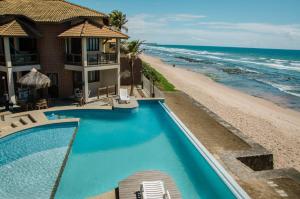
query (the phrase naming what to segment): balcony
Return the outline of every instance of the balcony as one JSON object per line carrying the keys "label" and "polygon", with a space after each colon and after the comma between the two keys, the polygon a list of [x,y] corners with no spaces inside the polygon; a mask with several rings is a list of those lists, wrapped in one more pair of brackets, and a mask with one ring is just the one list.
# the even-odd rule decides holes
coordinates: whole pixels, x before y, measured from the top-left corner
{"label": "balcony", "polygon": [[36,53],[24,53],[20,54],[13,54],[11,55],[12,65],[15,66],[30,65],[37,64],[39,63],[38,54]]}
{"label": "balcony", "polygon": [[108,53],[92,52],[88,52],[87,57],[88,66],[89,65],[98,65],[113,64],[117,64],[117,54],[115,53]]}
{"label": "balcony", "polygon": [[82,65],[82,55],[80,54],[66,54],[65,58],[65,62],[66,64],[75,65]]}
{"label": "balcony", "polygon": [[[117,54],[115,53],[108,53],[92,52],[88,52],[87,55],[87,62],[88,66],[95,66],[112,64],[116,64],[118,63],[117,58]],[[68,64],[73,65],[77,65],[81,66],[82,64],[82,55],[80,54],[67,54],[65,58],[65,63]]]}

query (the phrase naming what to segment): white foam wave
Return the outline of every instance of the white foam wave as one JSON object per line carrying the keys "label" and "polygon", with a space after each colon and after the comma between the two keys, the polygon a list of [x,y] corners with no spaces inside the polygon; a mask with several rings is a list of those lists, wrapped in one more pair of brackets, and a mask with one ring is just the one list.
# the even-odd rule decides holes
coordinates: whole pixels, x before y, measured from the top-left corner
{"label": "white foam wave", "polygon": [[296,93],[295,90],[300,90],[300,86],[285,85],[272,82],[264,80],[256,80],[258,81],[269,85],[275,88],[276,88],[281,91],[294,96],[300,97],[300,93]]}
{"label": "white foam wave", "polygon": [[218,56],[227,55],[224,53],[215,52],[201,51],[193,50],[178,48],[170,48],[158,46],[148,46],[146,47],[147,49],[163,51],[171,53],[181,53],[187,55],[220,55]]}
{"label": "white foam wave", "polygon": [[253,70],[245,68],[239,67],[239,69],[247,72],[251,73],[262,74],[260,72]]}
{"label": "white foam wave", "polygon": [[[180,53],[186,55],[196,56],[200,56],[208,58],[217,60],[233,62],[240,63],[254,64],[256,65],[265,66],[271,68],[283,70],[288,70],[300,72],[300,62],[296,61],[292,61],[294,62],[288,64],[288,60],[278,59],[269,59],[262,57],[256,58],[258,59],[246,58],[236,58],[238,59],[231,58],[227,58],[225,57],[225,53],[202,51],[191,50],[178,48],[170,48],[158,46],[147,46],[147,49],[158,50],[171,53]],[[258,61],[261,60],[263,61]]]}
{"label": "white foam wave", "polygon": [[298,67],[300,67],[300,63],[292,63],[294,62],[290,63],[290,65]]}
{"label": "white foam wave", "polygon": [[261,62],[255,61],[249,61],[238,59],[224,58],[213,56],[206,56],[206,57],[219,60],[226,61],[242,63],[246,63],[258,65],[261,65],[276,69],[287,70],[295,71],[300,72],[300,67],[289,66],[272,62],[272,63]]}

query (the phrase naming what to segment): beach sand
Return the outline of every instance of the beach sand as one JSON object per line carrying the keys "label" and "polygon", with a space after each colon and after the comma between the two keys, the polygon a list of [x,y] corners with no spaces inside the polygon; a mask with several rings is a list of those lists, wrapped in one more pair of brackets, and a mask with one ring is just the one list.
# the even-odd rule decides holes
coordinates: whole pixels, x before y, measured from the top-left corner
{"label": "beach sand", "polygon": [[249,95],[234,89],[222,85],[201,74],[181,68],[172,66],[164,63],[158,58],[152,57],[144,54],[139,57],[160,72],[179,90],[183,91],[202,104],[218,115],[258,143],[263,146],[274,154],[274,168],[282,168],[293,167],[300,172],[300,112],[281,107],[269,101]]}

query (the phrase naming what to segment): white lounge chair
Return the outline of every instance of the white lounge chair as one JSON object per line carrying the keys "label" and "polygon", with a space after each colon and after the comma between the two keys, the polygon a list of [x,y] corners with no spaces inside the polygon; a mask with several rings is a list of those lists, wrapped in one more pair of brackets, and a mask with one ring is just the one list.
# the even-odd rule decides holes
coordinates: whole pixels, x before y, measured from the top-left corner
{"label": "white lounge chair", "polygon": [[143,181],[141,184],[141,188],[140,188],[142,199],[171,199],[169,192],[165,190],[164,183],[161,181]]}
{"label": "white lounge chair", "polygon": [[120,95],[119,93],[120,97],[119,101],[120,103],[123,102],[128,103],[130,99],[130,97],[128,95],[128,90],[126,89],[120,89],[119,91]]}

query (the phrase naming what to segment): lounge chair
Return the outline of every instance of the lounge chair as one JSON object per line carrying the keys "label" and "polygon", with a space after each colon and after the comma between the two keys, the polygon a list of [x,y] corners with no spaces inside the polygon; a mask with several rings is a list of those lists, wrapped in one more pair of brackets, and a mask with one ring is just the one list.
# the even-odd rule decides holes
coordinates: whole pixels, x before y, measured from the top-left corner
{"label": "lounge chair", "polygon": [[164,183],[161,181],[143,181],[141,184],[141,188],[140,188],[142,199],[171,199],[169,192],[165,190]]}
{"label": "lounge chair", "polygon": [[130,97],[128,95],[128,90],[126,89],[120,89],[120,94],[119,98],[120,96],[119,101],[120,103],[125,102],[125,103],[129,103],[130,99]]}

